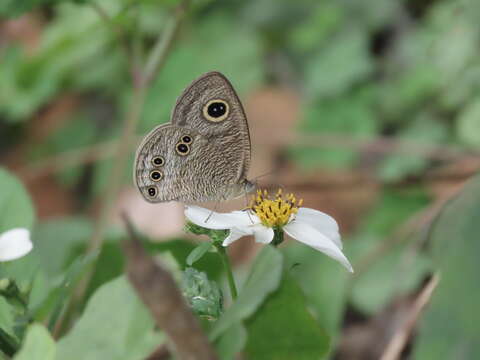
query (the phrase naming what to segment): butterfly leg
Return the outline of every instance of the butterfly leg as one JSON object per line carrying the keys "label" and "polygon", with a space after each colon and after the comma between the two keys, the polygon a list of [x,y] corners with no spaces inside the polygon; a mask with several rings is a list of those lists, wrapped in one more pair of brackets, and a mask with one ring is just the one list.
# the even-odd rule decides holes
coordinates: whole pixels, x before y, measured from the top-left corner
{"label": "butterfly leg", "polygon": [[214,208],[207,217],[204,221],[206,223],[207,223],[209,219],[210,219],[214,212],[216,212],[217,208],[219,204],[219,200],[218,202],[217,200],[214,206]]}
{"label": "butterfly leg", "polygon": [[245,187],[244,196],[245,194],[245,209],[247,212],[247,214],[253,226],[254,222],[250,214],[250,211],[248,211],[252,208],[249,206],[248,199],[248,194]]}

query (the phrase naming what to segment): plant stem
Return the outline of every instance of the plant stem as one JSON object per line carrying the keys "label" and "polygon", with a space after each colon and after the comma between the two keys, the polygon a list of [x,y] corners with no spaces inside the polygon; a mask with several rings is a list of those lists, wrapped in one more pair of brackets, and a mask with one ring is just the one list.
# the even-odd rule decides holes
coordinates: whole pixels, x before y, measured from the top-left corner
{"label": "plant stem", "polygon": [[[91,254],[101,249],[103,243],[105,230],[109,224],[116,200],[122,186],[127,163],[126,159],[130,151],[130,147],[135,134],[136,127],[139,122],[149,88],[156,75],[164,63],[173,43],[174,38],[185,12],[186,0],[183,0],[170,19],[165,29],[159,36],[157,42],[152,49],[145,68],[141,72],[136,69],[137,64],[130,63],[132,76],[133,92],[129,110],[125,118],[121,137],[116,151],[112,170],[109,177],[108,187],[100,208],[99,216],[94,228],[86,253]],[[54,334],[58,335],[61,331],[66,317],[71,317],[74,310],[83,297],[86,291],[95,270],[95,263],[91,270],[84,275],[84,277],[75,290],[66,310],[57,323],[55,329]],[[110,19],[97,5],[96,10],[104,20]],[[125,49],[131,58],[131,47],[127,45]],[[119,29],[119,38],[123,38],[123,29]]]}
{"label": "plant stem", "polygon": [[271,244],[276,247],[284,241],[284,233],[282,229],[280,228],[274,228],[274,236],[272,241]]}
{"label": "plant stem", "polygon": [[112,170],[109,177],[108,190],[101,208],[100,215],[88,248],[87,253],[91,253],[99,249],[102,245],[104,232],[109,222],[112,211],[118,194],[123,183],[125,168],[127,162],[125,160],[130,150],[131,138],[134,132],[142,111],[145,100],[146,89],[143,85],[138,87],[134,87],[130,110],[125,120],[121,137],[115,156]]}
{"label": "plant stem", "polygon": [[10,357],[13,357],[20,347],[20,346],[17,341],[2,329],[0,327],[0,348],[3,353]]}
{"label": "plant stem", "polygon": [[105,9],[98,3],[93,1],[89,3],[93,9],[99,16],[102,21],[104,21],[107,26],[112,29],[116,36],[127,58],[131,71],[135,71],[133,70],[136,69],[137,65],[134,61],[126,35],[123,28],[121,26],[117,26]]}
{"label": "plant stem", "polygon": [[232,299],[236,301],[238,294],[236,286],[230,261],[225,247],[224,247],[220,244],[214,244],[221,259],[223,265],[225,269]]}
{"label": "plant stem", "polygon": [[183,0],[174,11],[174,15],[171,20],[166,25],[164,30],[157,40],[153,48],[147,58],[146,64],[143,73],[143,82],[148,85],[154,78],[160,69],[164,64],[180,26],[181,20],[184,16],[189,0]]}

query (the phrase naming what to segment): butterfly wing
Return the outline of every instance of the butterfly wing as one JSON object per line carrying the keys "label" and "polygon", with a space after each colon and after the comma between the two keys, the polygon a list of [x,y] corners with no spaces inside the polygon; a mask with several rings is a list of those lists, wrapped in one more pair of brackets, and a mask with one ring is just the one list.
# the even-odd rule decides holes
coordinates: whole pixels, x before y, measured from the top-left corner
{"label": "butterfly wing", "polygon": [[[215,143],[215,148],[221,153],[227,165],[222,169],[225,173],[225,180],[230,183],[237,184],[246,178],[250,164],[251,148],[248,124],[243,107],[233,87],[223,74],[217,72],[210,72],[203,75],[186,88],[178,99],[172,114],[172,124],[196,130],[210,141]],[[211,118],[208,114],[207,108],[214,105],[216,100],[227,103],[228,114],[220,120]],[[214,156],[211,152],[208,156]]]}
{"label": "butterfly wing", "polygon": [[145,199],[150,202],[155,203],[175,200],[185,202],[223,200],[222,195],[227,193],[230,179],[224,169],[231,166],[229,157],[224,155],[223,142],[205,136],[196,130],[171,124],[163,124],[151,131],[145,138],[137,150],[134,177],[138,188]]}

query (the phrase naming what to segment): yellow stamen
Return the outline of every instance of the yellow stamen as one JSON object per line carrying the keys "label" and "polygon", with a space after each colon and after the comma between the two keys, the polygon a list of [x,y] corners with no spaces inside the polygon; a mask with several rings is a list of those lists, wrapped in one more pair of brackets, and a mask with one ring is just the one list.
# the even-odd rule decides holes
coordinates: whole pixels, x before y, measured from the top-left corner
{"label": "yellow stamen", "polygon": [[256,213],[263,225],[270,227],[282,227],[288,223],[292,214],[296,214],[298,212],[298,208],[303,204],[303,199],[299,199],[298,204],[296,206],[297,200],[293,194],[286,194],[284,197],[280,188],[272,199],[266,190],[257,190],[257,195],[252,197],[250,208]]}

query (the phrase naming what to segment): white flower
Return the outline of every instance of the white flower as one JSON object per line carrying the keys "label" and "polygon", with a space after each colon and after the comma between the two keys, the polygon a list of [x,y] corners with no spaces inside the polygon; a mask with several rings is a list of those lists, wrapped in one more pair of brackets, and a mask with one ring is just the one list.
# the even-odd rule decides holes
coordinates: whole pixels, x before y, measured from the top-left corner
{"label": "white flower", "polygon": [[231,231],[224,241],[222,246],[227,246],[241,237],[252,234],[257,242],[268,244],[274,239],[274,228],[281,229],[291,237],[325,254],[338,261],[353,273],[353,268],[342,251],[342,245],[337,222],[330,216],[317,210],[301,207],[301,201],[296,205],[296,200],[290,193],[284,200],[280,189],[276,196],[275,200],[269,199],[266,192],[258,192],[250,209],[245,211],[234,211],[230,213],[217,213],[207,209],[196,206],[187,206],[185,210],[186,217],[196,225],[211,229],[227,229]]}
{"label": "white flower", "polygon": [[30,234],[29,230],[22,228],[15,228],[0,234],[0,261],[7,261],[16,259],[21,257],[25,255],[31,251],[33,247],[32,243],[30,239]]}

